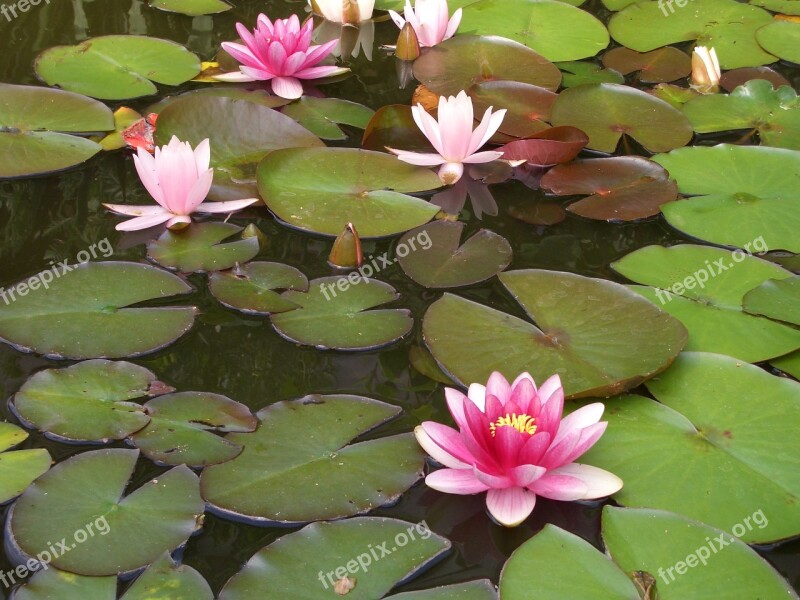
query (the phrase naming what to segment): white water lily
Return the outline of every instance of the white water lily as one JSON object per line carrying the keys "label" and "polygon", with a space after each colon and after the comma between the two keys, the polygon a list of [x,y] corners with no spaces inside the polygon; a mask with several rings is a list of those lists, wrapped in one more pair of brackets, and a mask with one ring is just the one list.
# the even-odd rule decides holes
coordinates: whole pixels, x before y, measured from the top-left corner
{"label": "white water lily", "polygon": [[309,0],[309,4],[314,12],[329,21],[337,23],[358,23],[371,19],[374,8],[375,0]]}
{"label": "white water lily", "polygon": [[720,65],[714,48],[708,48],[704,46],[699,46],[694,49],[692,56],[692,65],[691,84],[693,88],[702,93],[714,93],[718,92],[721,75]]}

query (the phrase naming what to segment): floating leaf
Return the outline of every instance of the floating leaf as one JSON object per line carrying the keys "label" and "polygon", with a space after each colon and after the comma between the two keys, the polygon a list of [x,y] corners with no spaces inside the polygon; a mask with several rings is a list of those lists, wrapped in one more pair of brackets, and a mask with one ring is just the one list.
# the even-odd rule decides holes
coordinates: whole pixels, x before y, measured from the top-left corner
{"label": "floating leaf", "polygon": [[762,7],[775,12],[782,13],[785,15],[800,15],[800,4],[795,0],[750,0],[750,4]]}
{"label": "floating leaf", "polygon": [[361,147],[368,150],[383,151],[388,147],[410,151],[433,152],[433,147],[413,120],[411,107],[406,105],[387,105],[377,110],[366,126]]}
{"label": "floating leaf", "polygon": [[443,372],[430,353],[424,346],[418,346],[414,345],[409,350],[409,362],[418,372],[435,381],[449,385],[453,385],[454,382]]}
{"label": "floating leaf", "polygon": [[624,79],[623,75],[612,69],[603,69],[598,65],[594,63],[577,61],[570,61],[566,62],[560,62],[557,66],[563,73],[562,87],[567,88],[574,87],[580,85],[594,83],[615,83],[620,84],[624,83]]}
{"label": "floating leaf", "polygon": [[490,81],[478,82],[469,89],[469,95],[472,99],[476,115],[482,115],[490,106],[497,110],[506,108],[507,112],[498,131],[514,137],[528,137],[550,128],[549,122],[551,108],[557,97],[555,92],[539,86],[515,81]]}
{"label": "floating leaf", "polygon": [[16,589],[11,597],[16,600],[116,600],[117,582],[117,575],[101,577],[90,577],[73,574],[48,566],[48,568],[39,570],[27,581],[25,585]]}
{"label": "floating leaf", "polygon": [[795,351],[795,352],[771,361],[770,364],[782,371],[791,375],[796,379],[800,380],[800,351]]}
{"label": "floating leaf", "polygon": [[760,28],[756,33],[756,39],[761,46],[768,52],[782,59],[796,64],[800,64],[800,23],[786,20],[776,20]]}
{"label": "floating leaf", "polygon": [[508,212],[509,216],[529,224],[548,226],[557,224],[565,220],[566,216],[566,212],[562,206],[554,202],[536,201],[520,205],[513,205],[508,208]]}
{"label": "floating leaf", "polygon": [[338,236],[347,223],[352,223],[362,238],[392,235],[409,230],[430,220],[439,210],[428,202],[403,193],[431,190],[441,186],[439,179],[431,170],[407,164],[386,153],[346,148],[310,148],[306,149],[290,149],[273,152],[259,165],[258,174],[259,189],[269,208],[282,220],[290,225],[306,231]]}
{"label": "floating leaf", "polygon": [[740,85],[744,84],[755,79],[763,79],[771,82],[774,90],[784,85],[790,85],[789,81],[781,74],[769,67],[762,66],[760,67],[742,68],[730,70],[723,73],[720,79],[720,86],[724,89],[730,92]]}
{"label": "floating leaf", "polygon": [[560,374],[567,394],[571,397],[612,395],[635,386],[667,367],[686,342],[686,331],[679,322],[619,284],[572,274],[539,270],[518,270],[499,274],[499,279],[538,327],[525,320],[450,294],[433,303],[424,317],[423,330],[426,344],[446,373],[462,384],[484,381],[496,369],[512,379],[522,372],[529,371],[536,381],[543,381],[554,373]]}
{"label": "floating leaf", "polygon": [[767,280],[759,286],[746,293],[743,299],[743,307],[746,312],[753,314],[766,316],[770,318],[800,326],[800,275],[780,280]]}
{"label": "floating leaf", "polygon": [[244,263],[255,257],[259,250],[258,238],[250,237],[224,243],[222,241],[242,231],[241,227],[232,224],[220,222],[209,222],[207,223],[195,223],[179,231],[166,230],[158,239],[147,244],[148,257],[163,266],[183,272],[201,272],[226,270],[239,263]]}
{"label": "floating leaf", "polygon": [[386,600],[498,600],[497,592],[493,584],[488,580],[484,579],[440,587],[397,594],[386,597]]}
{"label": "floating leaf", "polygon": [[687,54],[675,47],[668,46],[646,53],[640,53],[625,47],[617,47],[605,53],[602,59],[604,66],[615,70],[624,75],[638,72],[637,79],[644,83],[655,83],[670,82],[688,76],[691,72],[691,59]]}
{"label": "floating leaf", "polygon": [[324,139],[337,140],[347,139],[347,134],[336,124],[346,124],[363,130],[367,125],[375,112],[360,104],[336,98],[316,98],[308,96],[304,96],[296,101],[284,106],[281,112],[292,118],[313,133]]}
{"label": "floating leaf", "polygon": [[88,39],[75,46],[57,46],[44,51],[35,60],[34,67],[37,75],[49,85],[103,99],[118,100],[151,95],[156,93],[157,89],[153,82],[168,85],[178,85],[193,78],[201,71],[198,57],[179,44],[158,38],[130,35],[110,35]]}
{"label": "floating leaf", "polygon": [[19,450],[8,452],[7,450],[27,439],[28,433],[15,425],[0,421],[0,504],[5,503],[19,495],[35,480],[50,468],[51,458],[47,450],[42,448]]}
{"label": "floating leaf", "polygon": [[499,149],[503,151],[503,159],[512,161],[524,160],[531,166],[546,167],[568,162],[574,159],[588,143],[588,136],[582,131],[576,128],[567,126],[549,128],[522,140],[517,140],[506,144]]}
{"label": "floating leaf", "polygon": [[12,298],[12,302],[0,304],[0,338],[22,351],[41,353],[51,357],[76,359],[105,357],[116,358],[141,355],[161,349],[191,329],[196,311],[194,307],[165,307],[125,308],[144,301],[188,293],[193,289],[178,277],[155,267],[129,262],[88,262],[55,270],[61,274],[50,283],[48,288],[31,285],[33,281],[43,282],[48,271],[5,290],[5,296]]}
{"label": "floating leaf", "polygon": [[257,413],[260,424],[256,432],[230,434],[225,438],[230,442],[244,447],[243,453],[231,461],[204,469],[201,479],[203,497],[217,511],[262,522],[294,523],[339,518],[366,512],[395,500],[423,475],[424,456],[411,434],[402,434],[349,444],[353,439],[395,417],[401,411],[397,407],[365,397],[345,395],[311,395],[297,400],[272,404]]}
{"label": "floating leaf", "polygon": [[319,349],[357,350],[375,349],[391,343],[406,335],[414,324],[408,309],[390,309],[368,310],[396,300],[399,296],[393,287],[383,282],[367,278],[356,270],[347,276],[335,276],[319,278],[310,282],[308,293],[290,290],[282,294],[282,298],[298,305],[297,309],[270,316],[272,323],[278,333],[292,342],[313,346]]}
{"label": "floating leaf", "polygon": [[288,265],[270,262],[252,262],[228,271],[210,273],[209,278],[208,289],[224,306],[252,314],[266,314],[283,312],[299,307],[296,303],[287,300],[274,290],[279,289],[288,289],[302,291],[308,291],[308,280],[299,270]]}
{"label": "floating leaf", "polygon": [[150,0],[150,5],[155,8],[168,12],[178,13],[190,16],[196,16],[214,14],[225,12],[231,9],[231,5],[223,0]]}

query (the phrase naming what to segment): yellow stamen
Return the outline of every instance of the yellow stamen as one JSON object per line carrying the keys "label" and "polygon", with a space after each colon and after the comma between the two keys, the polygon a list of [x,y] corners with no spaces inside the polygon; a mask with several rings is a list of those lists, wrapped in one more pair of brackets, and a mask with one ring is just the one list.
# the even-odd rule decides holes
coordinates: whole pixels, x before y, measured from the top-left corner
{"label": "yellow stamen", "polygon": [[505,416],[498,418],[495,422],[490,424],[491,435],[494,437],[496,433],[497,428],[502,427],[509,426],[514,428],[521,433],[526,433],[533,436],[537,429],[534,418],[526,414],[519,415],[515,414],[506,414]]}

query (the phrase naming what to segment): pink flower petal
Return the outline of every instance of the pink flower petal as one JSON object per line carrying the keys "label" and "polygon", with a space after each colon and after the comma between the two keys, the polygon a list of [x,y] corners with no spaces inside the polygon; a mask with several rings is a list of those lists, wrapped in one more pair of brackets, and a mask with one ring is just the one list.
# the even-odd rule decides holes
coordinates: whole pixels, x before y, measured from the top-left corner
{"label": "pink flower petal", "polygon": [[388,148],[392,153],[397,155],[400,160],[407,163],[420,166],[437,166],[443,163],[442,157],[437,154],[410,152]]}
{"label": "pink flower petal", "polygon": [[463,468],[464,466],[471,467],[475,461],[475,459],[465,446],[461,434],[457,431],[447,426],[431,421],[425,421],[417,429],[421,428],[431,441],[437,445],[443,450],[463,463],[459,468]]}
{"label": "pink flower petal", "polygon": [[518,457],[521,450],[530,437],[526,434],[519,432],[515,427],[509,426],[503,426],[495,428],[495,434],[493,438],[493,449],[496,457],[504,469],[510,469],[519,464]]}
{"label": "pink flower petal", "polygon": [[231,72],[223,74],[215,75],[212,78],[218,81],[229,82],[251,82],[259,80],[258,78],[255,78],[242,72]]}
{"label": "pink flower petal", "polygon": [[509,399],[511,390],[509,383],[500,372],[494,371],[489,378],[486,387],[486,395],[495,395],[504,406]]}
{"label": "pink flower petal", "polygon": [[474,383],[469,386],[467,394],[469,398],[482,412],[485,408],[486,387],[478,383]]}
{"label": "pink flower petal", "polygon": [[608,424],[607,422],[601,422],[580,430],[580,437],[572,451],[565,457],[563,462],[569,463],[574,461],[588,451],[599,439],[604,433]]}
{"label": "pink flower petal", "polygon": [[538,464],[549,469],[555,469],[569,462],[580,439],[581,432],[574,430],[564,436],[558,444],[551,444],[549,448]]}
{"label": "pink flower petal", "polygon": [[303,93],[303,87],[300,81],[294,77],[277,77],[271,80],[272,88],[273,92],[278,96],[287,99],[293,100],[301,97]]}
{"label": "pink flower petal", "polygon": [[536,494],[550,499],[564,501],[573,501],[585,498],[588,491],[588,486],[582,480],[570,475],[560,473],[551,471],[546,474],[529,485],[529,489]]}
{"label": "pink flower petal", "polygon": [[462,162],[466,164],[474,164],[491,162],[502,157],[503,153],[495,151],[485,151],[481,152],[478,152],[465,157]]}
{"label": "pink flower petal", "polygon": [[163,192],[160,186],[156,169],[155,158],[142,148],[139,148],[137,152],[133,157],[135,167],[142,183],[147,191],[156,202],[163,207],[167,208]]}
{"label": "pink flower petal", "polygon": [[562,419],[559,426],[558,431],[554,439],[554,443],[558,443],[566,434],[574,430],[579,430],[598,423],[603,414],[605,408],[603,403],[598,402],[579,408]]}
{"label": "pink flower petal", "polygon": [[294,76],[300,79],[316,79],[335,76],[346,73],[350,70],[348,68],[332,66],[320,66],[316,67],[305,68],[295,73]]}
{"label": "pink flower petal", "polygon": [[191,223],[191,218],[186,215],[178,215],[172,217],[166,224],[167,228],[177,230],[183,229],[187,225]]}
{"label": "pink flower petal", "polygon": [[455,494],[464,495],[474,494],[486,491],[489,487],[477,480],[471,469],[450,469],[446,468],[431,473],[427,476],[425,481],[428,486],[438,491]]}
{"label": "pink flower petal", "polygon": [[615,475],[602,469],[589,465],[575,463],[571,463],[563,466],[551,472],[553,473],[571,476],[581,480],[587,486],[587,490],[585,494],[581,499],[588,500],[601,498],[612,495],[619,491],[623,486],[623,481]]}
{"label": "pink flower petal", "polygon": [[477,480],[485,484],[490,488],[495,489],[504,489],[514,486],[514,482],[512,478],[498,471],[488,472],[475,467],[473,472]]}
{"label": "pink flower petal", "polygon": [[131,219],[123,222],[116,225],[116,230],[121,231],[132,231],[146,229],[163,223],[171,219],[173,215],[170,213],[165,211],[160,214],[144,216]]}
{"label": "pink flower petal", "polygon": [[533,464],[538,465],[550,445],[551,439],[551,435],[545,431],[537,431],[525,444],[519,454],[519,462],[525,464]]}
{"label": "pink flower petal", "polygon": [[203,213],[229,213],[238,211],[259,201],[259,198],[250,198],[241,200],[217,202],[206,202],[201,204],[196,207],[195,211]]}
{"label": "pink flower petal", "polygon": [[527,487],[547,473],[546,468],[528,464],[524,464],[511,469],[509,473],[516,486],[523,487]]}
{"label": "pink flower petal", "polygon": [[536,495],[525,488],[514,487],[506,489],[492,489],[487,492],[487,508],[496,521],[507,527],[514,527],[522,523],[532,513],[536,502]]}
{"label": "pink flower petal", "polygon": [[150,216],[154,215],[169,214],[161,205],[129,205],[107,204],[102,204],[108,209],[118,214],[137,217],[142,216]]}
{"label": "pink flower petal", "polygon": [[402,30],[406,22],[404,18],[399,15],[398,13],[393,10],[388,10],[389,14],[391,18],[398,28]]}
{"label": "pink flower petal", "polygon": [[461,461],[444,449],[432,439],[425,430],[423,426],[417,426],[414,431],[417,441],[424,451],[436,461],[446,467],[456,469],[470,469],[473,465]]}
{"label": "pink flower petal", "polygon": [[445,387],[445,397],[448,408],[459,429],[463,430],[466,426],[466,420],[464,404],[469,399],[461,392],[454,388]]}

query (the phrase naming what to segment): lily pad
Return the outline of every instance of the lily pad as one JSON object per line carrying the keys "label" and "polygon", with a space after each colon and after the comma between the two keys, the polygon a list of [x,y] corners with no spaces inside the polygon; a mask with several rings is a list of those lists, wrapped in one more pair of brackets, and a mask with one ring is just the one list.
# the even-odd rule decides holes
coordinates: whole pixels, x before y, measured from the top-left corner
{"label": "lily pad", "polygon": [[742,311],[742,299],[748,291],[771,279],[785,279],[791,277],[791,273],[774,264],[755,257],[704,246],[680,245],[668,248],[649,246],[636,251],[611,265],[615,270],[633,281],[656,287],[633,287],[634,291],[649,299],[680,320],[690,332],[687,350],[696,350],[726,354],[748,362],[758,362],[783,355],[800,347],[800,331],[765,318],[747,314]]}
{"label": "lily pad", "polygon": [[103,148],[94,141],[68,134],[106,131],[114,129],[113,115],[107,107],[98,101],[75,93],[38,87],[0,84],[0,153],[4,158],[0,166],[0,178],[20,177],[59,171],[84,162],[99,152]]}
{"label": "lily pad", "polygon": [[602,61],[604,66],[625,75],[638,72],[637,79],[644,83],[657,83],[670,82],[688,76],[691,72],[691,59],[686,53],[670,45],[650,52],[642,53],[623,47],[614,48],[603,55]]}
{"label": "lily pad", "polygon": [[223,0],[150,0],[150,6],[168,12],[177,13],[192,16],[197,16],[214,14],[218,14],[229,10],[233,7]]}
{"label": "lily pad", "polygon": [[[638,396],[607,400],[604,418],[610,422],[606,433],[583,458],[590,464],[601,465],[623,479],[626,486],[613,497],[621,505],[669,510],[731,532],[747,543],[766,543],[798,535],[800,531],[800,513],[795,508],[800,498],[800,482],[797,477],[800,460],[800,439],[792,433],[800,426],[800,383],[771,375],[760,368],[723,355],[697,352],[684,352],[670,369],[646,385],[658,401]],[[766,523],[739,531],[737,525],[756,510],[763,511]],[[753,402],[753,390],[757,390],[758,402]]]}
{"label": "lily pad", "polygon": [[585,84],[608,83],[613,83],[620,84],[624,83],[624,76],[620,73],[612,69],[604,69],[600,66],[591,62],[571,61],[557,63],[558,68],[562,71],[563,75],[562,85],[565,89]]}
{"label": "lily pad", "polygon": [[680,323],[652,304],[616,283],[567,273],[538,270],[519,270],[501,273],[499,279],[538,327],[528,321],[450,294],[433,303],[424,317],[423,332],[427,346],[447,374],[464,385],[485,380],[495,370],[512,379],[522,372],[529,371],[537,382],[555,373],[560,374],[568,397],[610,396],[635,386],[666,368],[686,343],[686,331]]}
{"label": "lily pad", "polygon": [[338,237],[347,223],[352,223],[362,238],[394,235],[426,223],[438,212],[438,208],[425,201],[406,194],[434,189],[441,186],[439,179],[431,170],[407,164],[386,153],[346,148],[310,148],[280,150],[272,153],[259,164],[258,174],[259,189],[269,208],[279,218],[291,226],[307,231]]}
{"label": "lily pad", "polygon": [[746,293],[743,299],[743,309],[750,314],[762,315],[777,320],[800,326],[800,275],[780,280],[767,280],[759,286]]}
{"label": "lily pad", "polygon": [[800,351],[795,351],[795,352],[779,358],[771,360],[770,364],[780,370],[792,376],[796,379],[800,380]]}
{"label": "lily pad", "polygon": [[143,301],[169,297],[190,292],[193,288],[177,277],[156,267],[130,262],[89,262],[57,269],[59,276],[51,281],[48,288],[41,287],[46,274],[53,275],[50,270],[5,290],[7,298],[14,291],[13,301],[0,305],[0,338],[22,351],[35,352],[56,358],[116,358],[141,355],[161,349],[191,329],[196,312],[194,307],[165,307],[125,308]]}
{"label": "lily pad", "polygon": [[418,372],[435,381],[449,385],[453,385],[454,382],[444,373],[426,347],[414,345],[409,350],[408,358],[410,363]]}
{"label": "lily pad", "polygon": [[51,558],[55,567],[82,575],[102,576],[130,572],[152,563],[163,553],[184,544],[197,527],[196,521],[205,509],[199,494],[197,476],[184,466],[174,468],[127,495],[125,493],[139,454],[136,450],[104,449],[79,454],[58,464],[29,487],[10,510],[6,528],[6,541],[25,557],[39,557],[56,540],[64,539],[70,550]]}
{"label": "lily pad", "polygon": [[720,87],[730,92],[740,85],[756,79],[763,79],[771,82],[774,90],[784,85],[791,85],[787,79],[781,74],[769,67],[762,66],[760,67],[755,67],[734,69],[723,73],[720,79]]}
{"label": "lily pad", "polygon": [[431,241],[430,248],[408,254],[397,259],[406,275],[419,284],[427,288],[445,288],[467,286],[489,279],[504,269],[510,264],[512,257],[511,245],[503,236],[489,230],[481,229],[460,245],[465,223],[440,220],[411,231],[401,237],[398,247],[408,244],[409,240],[425,232]]}
{"label": "lily pad", "polygon": [[27,425],[69,441],[105,441],[122,439],[144,427],[150,420],[143,406],[131,400],[148,396],[152,389],[162,385],[151,371],[135,364],[97,359],[82,362],[63,369],[46,369],[33,375],[12,398],[11,405],[17,416]]}
{"label": "lily pad", "polygon": [[750,0],[750,4],[762,7],[772,11],[786,15],[800,15],[800,2],[797,0]]}
{"label": "lily pad", "polygon": [[497,109],[506,109],[507,111],[498,131],[514,137],[526,138],[549,128],[550,111],[557,97],[555,92],[539,86],[515,81],[490,81],[478,82],[469,89],[469,95],[472,99],[476,114],[481,115],[490,107]]}
{"label": "lily pad", "polygon": [[397,407],[365,397],[345,395],[311,395],[294,401],[273,403],[256,414],[261,424],[255,432],[228,434],[227,441],[244,447],[243,453],[231,461],[203,469],[201,480],[202,495],[215,511],[265,523],[294,523],[340,518],[366,512],[395,500],[422,476],[424,456],[411,434],[403,434],[369,440],[347,445],[355,438],[395,417],[401,410]]}
{"label": "lily pad", "polygon": [[166,231],[157,239],[147,244],[148,257],[163,266],[183,272],[201,272],[226,270],[239,263],[244,263],[255,257],[259,251],[258,237],[249,237],[225,243],[221,242],[242,231],[241,227],[232,224],[219,222],[208,223],[194,223],[180,231]]}
{"label": "lily pad", "polygon": [[614,153],[622,134],[630,136],[651,152],[662,152],[685,145],[692,139],[692,126],[684,115],[668,103],[641,90],[618,84],[589,84],[568,89],[562,92],[552,107],[551,120],[552,125],[570,125],[582,130],[590,137],[588,148],[609,153]]}
{"label": "lily pad", "polygon": [[567,126],[568,127],[554,127],[546,129],[525,139],[509,142],[500,148],[503,152],[503,159],[512,161],[525,160],[528,165],[539,167],[547,167],[572,161],[588,143],[588,136],[582,131],[576,128]]}
{"label": "lily pad", "polygon": [[0,504],[5,503],[19,495],[35,480],[50,469],[51,458],[47,450],[40,448],[10,451],[6,451],[27,439],[29,434],[15,425],[0,421]]}
{"label": "lily pad", "polygon": [[286,289],[304,291],[308,291],[308,281],[304,274],[295,268],[285,264],[270,262],[253,262],[237,267],[229,271],[215,272],[209,275],[209,291],[225,306],[250,314],[266,314],[283,312],[297,308],[297,304],[282,297],[275,289]]}
{"label": "lily pad", "polygon": [[35,60],[34,67],[37,75],[49,85],[101,99],[118,100],[151,95],[157,92],[155,84],[178,85],[195,77],[201,71],[198,57],[179,44],[158,38],[132,35],[110,35],[88,39],[75,46],[57,46],[44,51]]}
{"label": "lily pad", "polygon": [[675,7],[663,2],[653,0],[634,3],[612,16],[608,26],[611,36],[622,45],[638,52],[647,52],[667,45],[691,41],[699,45],[714,47],[723,69],[757,66],[774,62],[776,58],[762,49],[755,39],[755,34],[758,29],[772,20],[770,13],[760,8],[732,0],[692,0],[690,9]]}
{"label": "lily pad", "polygon": [[380,108],[376,111],[366,126],[361,145],[364,150],[384,151],[388,147],[410,151],[433,152],[433,147],[413,120],[411,107],[406,105],[388,105]]}
{"label": "lily pad", "polygon": [[729,95],[720,94],[700,95],[684,105],[683,110],[697,133],[709,133],[740,129],[752,129],[758,131],[762,145],[800,150],[800,100],[794,90],[787,85],[775,90],[769,81],[759,79],[750,81],[738,87]]}
{"label": "lily pad", "polygon": [[386,600],[497,600],[498,596],[494,585],[488,580],[484,579],[440,587],[397,594],[386,597]]}
{"label": "lily pad", "polygon": [[591,14],[567,3],[554,0],[481,0],[465,6],[459,30],[464,33],[501,36],[524,44],[551,61],[571,61],[593,56],[608,46],[610,36],[604,25]]}
{"label": "lily pad", "polygon": [[283,107],[282,113],[292,118],[313,133],[323,139],[334,140],[342,140],[347,139],[347,135],[337,124],[344,124],[361,129],[365,128],[374,114],[373,110],[360,104],[336,98],[316,98],[308,96],[304,96],[299,99]]}
{"label": "lily pad", "polygon": [[652,159],[666,168],[677,182],[681,194],[702,196],[664,206],[662,211],[670,225],[691,236],[717,244],[744,248],[760,238],[768,250],[787,250],[800,253],[800,205],[797,201],[796,191],[800,185],[800,151],[763,147],[730,145],[724,144],[713,147],[691,147],[656,156]]}
{"label": "lily pad", "polygon": [[294,310],[271,315],[272,324],[279,334],[290,341],[323,349],[352,350],[365,350],[378,348],[391,343],[406,335],[411,330],[413,320],[408,309],[369,309],[397,300],[399,296],[393,287],[386,283],[368,278],[355,271],[348,276],[335,276],[319,278],[310,282],[308,292],[290,290],[282,294],[282,298],[299,306]]}
{"label": "lily pad", "polygon": [[[415,524],[390,518],[360,517],[343,521],[314,523],[297,532],[287,535],[256,553],[238,574],[230,579],[220,593],[218,600],[316,600],[323,597],[336,597],[333,587],[338,578],[349,577],[355,581],[355,587],[346,594],[350,600],[375,600],[381,598],[399,582],[407,580],[426,568],[451,548],[449,541],[425,528],[423,524]],[[380,556],[377,561],[370,552],[373,547]]]}
{"label": "lily pad", "polygon": [[756,39],[761,46],[768,52],[782,59],[796,64],[800,64],[800,23],[787,20],[776,20],[760,28],[756,33]]}
{"label": "lily pad", "polygon": [[67,572],[48,566],[48,568],[39,570],[21,587],[15,589],[10,600],[116,600],[117,582],[117,576],[93,577],[82,576]]}
{"label": "lily pad", "polygon": [[[515,81],[539,86],[556,92],[561,81],[561,71],[546,58],[520,43],[501,37],[463,35],[459,34],[429,49],[413,63],[414,77],[435,93],[442,95],[455,95],[464,90],[469,90],[472,85],[486,81],[499,80]],[[461,29],[466,32],[462,19]]]}
{"label": "lily pad", "polygon": [[570,205],[566,210],[587,218],[610,221],[628,221],[646,218],[659,214],[662,205],[677,198],[677,186],[663,167],[649,160],[632,156],[580,160],[554,167],[541,179],[541,188],[558,196],[592,194]]}

